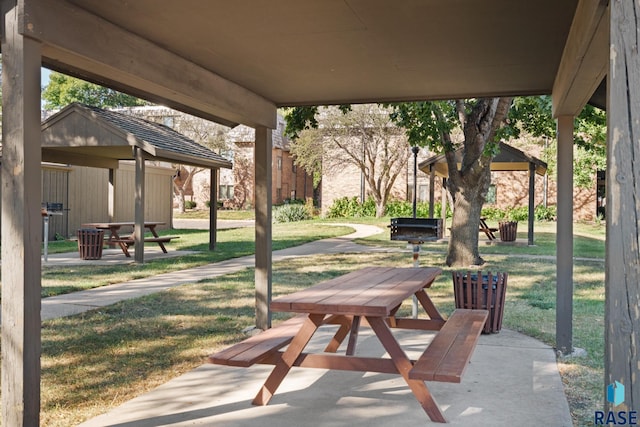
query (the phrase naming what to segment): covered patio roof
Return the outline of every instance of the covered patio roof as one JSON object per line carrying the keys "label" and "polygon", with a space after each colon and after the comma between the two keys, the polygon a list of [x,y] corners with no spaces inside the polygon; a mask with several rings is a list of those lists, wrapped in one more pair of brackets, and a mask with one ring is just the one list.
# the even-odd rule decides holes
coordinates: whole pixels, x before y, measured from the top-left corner
{"label": "covered patio roof", "polygon": [[120,160],[134,160],[133,147],[138,147],[143,151],[145,160],[160,161],[202,167],[210,169],[232,168],[231,162],[220,155],[166,126],[134,116],[77,103],[72,103],[48,118],[42,124],[42,159],[49,162],[116,169]]}
{"label": "covered patio roof", "polygon": [[[547,169],[547,164],[543,161],[503,142],[499,142],[500,152],[492,159],[491,166],[491,171],[528,171],[533,167],[538,175],[545,176]],[[448,165],[444,154],[440,154],[431,157],[419,163],[418,168],[422,171],[428,174],[433,169],[436,175],[444,178],[448,177]],[[456,152],[457,157],[461,157],[461,149]]]}
{"label": "covered patio roof", "polygon": [[[547,164],[541,160],[527,154],[522,151],[503,142],[499,142],[499,152],[492,160],[490,167],[492,171],[525,171],[529,172],[528,203],[529,207],[528,230],[528,236],[527,240],[529,245],[534,245],[534,232],[535,174],[541,175],[545,175],[547,170]],[[443,178],[442,192],[446,191],[444,183],[444,179],[449,178],[449,169],[445,154],[439,154],[431,157],[421,162],[417,167],[430,176],[430,212],[434,212],[434,196],[433,192],[435,175]],[[456,151],[456,158],[461,160],[462,156],[462,147]],[[443,215],[443,223],[446,223],[446,209],[442,209]],[[448,198],[443,194],[442,199],[443,207]]]}

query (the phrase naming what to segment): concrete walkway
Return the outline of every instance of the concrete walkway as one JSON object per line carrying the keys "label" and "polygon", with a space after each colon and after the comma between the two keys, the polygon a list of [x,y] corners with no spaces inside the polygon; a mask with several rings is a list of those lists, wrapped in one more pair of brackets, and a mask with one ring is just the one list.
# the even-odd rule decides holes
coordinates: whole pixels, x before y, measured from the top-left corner
{"label": "concrete walkway", "polygon": [[[258,426],[376,426],[389,425],[400,426],[432,425],[402,379],[393,375],[294,368],[287,377],[270,404],[263,407],[252,406],[251,401],[272,367],[259,365],[249,368],[237,368],[206,364],[81,425],[85,427],[110,426]],[[452,426],[538,426],[571,427],[572,423],[553,348],[527,336],[503,329],[499,334],[482,335],[461,385],[432,382],[427,384]],[[254,256],[249,256],[186,270],[51,298],[43,299],[42,319],[70,315],[188,283],[254,266]],[[379,228],[370,226],[353,226],[357,231],[351,235],[328,239],[274,252],[273,261],[314,254],[371,251],[371,247],[354,244],[351,239],[381,232]],[[434,335],[428,332],[397,331],[399,339],[405,343],[409,356],[415,358],[420,354],[411,347],[422,348]],[[360,333],[358,351],[372,355],[383,355],[384,351],[375,337],[365,329]],[[328,329],[311,344],[319,346],[330,333]]]}

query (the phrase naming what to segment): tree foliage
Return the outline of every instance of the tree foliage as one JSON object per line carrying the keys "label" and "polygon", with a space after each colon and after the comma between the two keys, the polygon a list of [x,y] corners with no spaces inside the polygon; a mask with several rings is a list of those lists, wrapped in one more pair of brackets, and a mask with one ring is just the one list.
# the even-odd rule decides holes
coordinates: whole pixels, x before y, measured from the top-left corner
{"label": "tree foliage", "polygon": [[[407,103],[386,105],[392,109],[390,118],[399,128],[403,128],[409,143],[414,146],[429,147],[432,151],[445,153],[449,170],[448,189],[454,201],[454,213],[451,228],[452,232],[446,261],[448,265],[467,265],[484,263],[478,252],[478,232],[481,210],[485,200],[490,183],[490,163],[497,150],[497,141],[505,131],[501,131],[511,103],[511,98],[488,98],[480,99]],[[302,130],[319,126],[316,116],[318,111],[317,107],[294,108],[287,116],[287,133],[294,137]],[[337,146],[345,145],[345,133],[349,123],[342,123],[338,127],[333,143]],[[394,151],[406,153],[403,162],[408,162],[408,145],[403,148],[387,148],[387,155],[392,155]],[[351,153],[347,153],[353,160],[360,155]],[[382,176],[390,172],[382,170]],[[462,131],[455,134],[456,128]]]}
{"label": "tree foliage", "polygon": [[132,96],[124,94],[108,88],[59,73],[53,71],[49,77],[49,82],[43,90],[42,95],[44,101],[44,107],[50,110],[62,108],[71,103],[78,102],[93,106],[102,107],[123,107],[145,105],[144,101]]}
{"label": "tree foliage", "polygon": [[[316,128],[304,129],[309,126],[297,121],[295,133],[297,138],[290,148],[297,164],[309,171],[313,171],[315,176],[318,171],[335,174],[342,174],[346,166],[355,166],[361,173],[366,182],[369,194],[375,202],[377,215],[384,216],[384,207],[389,200],[397,177],[405,170],[410,153],[406,138],[401,130],[393,125],[389,117],[389,111],[375,104],[356,105],[352,108],[327,107],[312,115]],[[312,112],[311,107],[299,110],[297,118],[306,117]],[[289,130],[293,125],[287,119]]]}
{"label": "tree foliage", "polygon": [[[574,157],[574,183],[577,187],[584,188],[592,187],[595,171],[606,169],[606,141],[607,137],[606,112],[590,105],[586,105],[579,116],[574,119],[574,142],[576,146]],[[521,131],[527,132],[535,137],[543,138],[547,141],[546,158],[549,168],[549,173],[553,174],[556,168],[556,123],[552,116],[552,102],[550,96],[538,96],[516,98],[509,114],[509,121],[513,130],[514,137],[518,137]]]}

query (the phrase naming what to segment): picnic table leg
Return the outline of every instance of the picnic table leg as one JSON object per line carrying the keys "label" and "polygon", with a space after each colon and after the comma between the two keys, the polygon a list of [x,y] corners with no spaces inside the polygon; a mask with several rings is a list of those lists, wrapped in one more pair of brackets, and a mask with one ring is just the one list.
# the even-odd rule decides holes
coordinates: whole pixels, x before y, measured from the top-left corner
{"label": "picnic table leg", "polygon": [[336,353],[339,347],[342,343],[348,334],[351,329],[351,325],[353,321],[352,316],[340,316],[334,315],[324,322],[326,323],[334,324],[340,324],[339,328],[330,342],[326,347],[324,351],[331,353]]}
{"label": "picnic table leg", "polygon": [[[118,233],[118,228],[112,227],[110,227],[110,240],[114,240],[113,239],[117,240],[121,239]],[[126,257],[131,257],[130,253],[129,253],[127,244],[121,241],[118,241],[118,244]]]}
{"label": "picnic table leg", "polygon": [[255,405],[266,405],[268,403],[302,351],[318,328],[323,322],[325,314],[310,314],[282,356],[277,362],[273,370],[257,394],[252,403]]}
{"label": "picnic table leg", "polygon": [[423,381],[409,379],[408,374],[413,365],[394,337],[385,321],[379,317],[373,317],[367,316],[366,319],[385,349],[389,354],[395,365],[398,371],[403,377],[409,386],[415,397],[432,421],[437,422],[445,423],[447,422],[438,405]]}
{"label": "picnic table leg", "polygon": [[346,355],[351,356],[355,353],[355,349],[361,320],[361,316],[354,316],[351,328]]}
{"label": "picnic table leg", "polygon": [[[152,234],[155,238],[159,238],[159,236],[155,230],[155,225],[149,225],[147,226]],[[164,253],[168,253],[168,252],[163,242],[157,241],[159,242],[156,242],[160,247],[163,252]]]}
{"label": "picnic table leg", "polygon": [[431,320],[441,321],[443,322],[447,320],[444,317],[437,309],[433,303],[424,289],[423,289],[415,293],[415,295],[422,306],[426,312],[429,316]]}

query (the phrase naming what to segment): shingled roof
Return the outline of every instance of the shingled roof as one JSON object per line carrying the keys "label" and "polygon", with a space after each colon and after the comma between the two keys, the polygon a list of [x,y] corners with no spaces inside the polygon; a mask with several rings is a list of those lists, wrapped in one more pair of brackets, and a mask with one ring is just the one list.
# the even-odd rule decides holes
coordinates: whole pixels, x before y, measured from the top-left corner
{"label": "shingled roof", "polygon": [[43,161],[90,166],[116,168],[119,160],[133,160],[133,147],[140,147],[145,154],[145,159],[203,167],[212,169],[233,167],[231,162],[218,154],[164,125],[145,120],[141,118],[78,103],[73,103],[47,119],[42,124],[42,151]]}
{"label": "shingled roof", "polygon": [[[503,142],[499,142],[500,152],[492,159],[491,168],[492,171],[528,171],[531,164],[535,169],[537,175],[545,175],[547,170],[547,164],[543,161],[535,157],[529,155],[518,149]],[[443,177],[448,177],[448,165],[444,154],[440,154],[431,157],[419,163],[418,168],[428,174],[432,167],[435,171],[436,175]],[[456,153],[457,158],[460,159],[462,154],[462,149],[458,149]]]}

